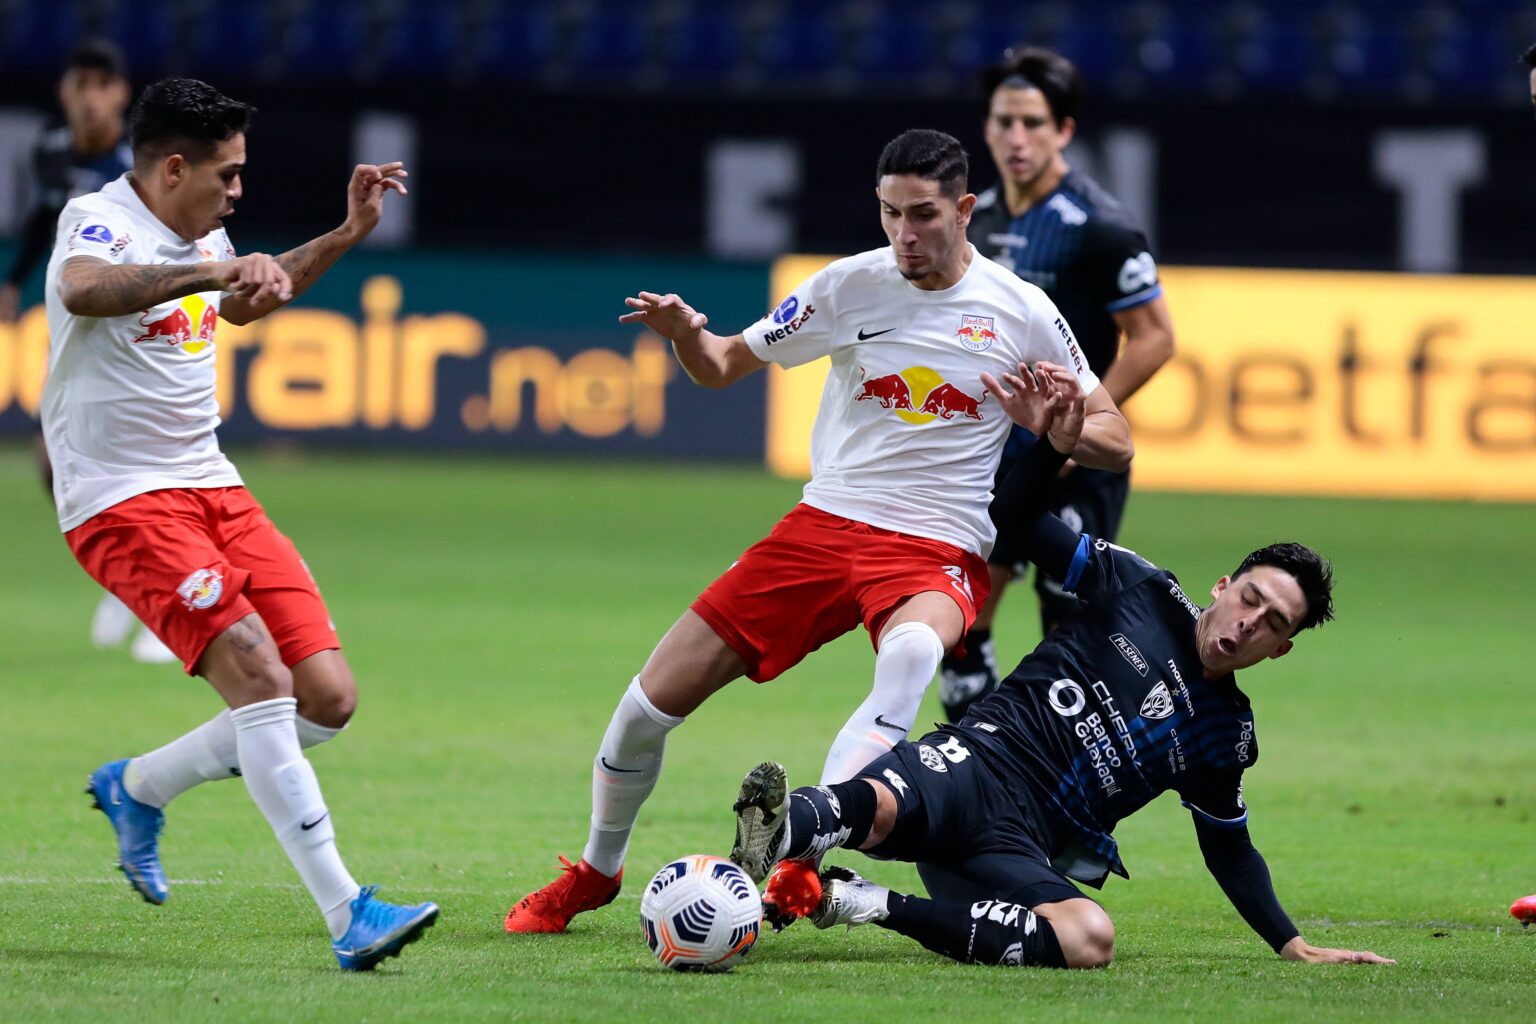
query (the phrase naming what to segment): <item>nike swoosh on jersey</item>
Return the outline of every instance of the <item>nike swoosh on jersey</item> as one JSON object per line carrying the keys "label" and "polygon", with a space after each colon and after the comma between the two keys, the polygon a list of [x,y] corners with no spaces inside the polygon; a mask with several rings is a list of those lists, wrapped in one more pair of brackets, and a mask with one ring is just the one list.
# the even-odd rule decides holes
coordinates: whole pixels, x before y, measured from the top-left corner
{"label": "nike swoosh on jersey", "polygon": [[607,762],[606,758],[600,756],[600,762],[606,770],[619,773],[639,773],[641,769],[625,769],[614,766]]}
{"label": "nike swoosh on jersey", "polygon": [[868,340],[875,337],[894,331],[895,328],[886,329],[867,333],[861,328],[858,332],[857,336],[860,341]]}

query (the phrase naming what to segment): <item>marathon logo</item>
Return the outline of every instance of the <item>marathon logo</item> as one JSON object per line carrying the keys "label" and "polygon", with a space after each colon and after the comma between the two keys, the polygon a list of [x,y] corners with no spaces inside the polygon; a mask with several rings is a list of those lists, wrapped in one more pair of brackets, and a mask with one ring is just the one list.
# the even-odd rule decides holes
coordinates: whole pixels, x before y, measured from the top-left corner
{"label": "marathon logo", "polygon": [[1145,677],[1148,672],[1148,664],[1139,650],[1123,633],[1116,633],[1109,638],[1127,661],[1141,676]]}
{"label": "marathon logo", "polygon": [[813,305],[807,304],[804,309],[792,318],[785,322],[783,326],[770,331],[765,331],[763,336],[766,345],[771,345],[784,340],[797,331],[813,316],[816,311]]}

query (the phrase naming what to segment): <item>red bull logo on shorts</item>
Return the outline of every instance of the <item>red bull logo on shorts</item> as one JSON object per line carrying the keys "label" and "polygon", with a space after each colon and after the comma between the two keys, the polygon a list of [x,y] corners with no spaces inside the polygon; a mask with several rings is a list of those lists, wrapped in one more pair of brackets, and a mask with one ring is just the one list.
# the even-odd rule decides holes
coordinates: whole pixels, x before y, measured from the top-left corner
{"label": "red bull logo on shorts", "polygon": [[967,350],[979,353],[987,350],[998,338],[995,327],[995,318],[967,315],[963,315],[961,325],[956,331],[956,336]]}
{"label": "red bull logo on shorts", "polygon": [[216,604],[222,595],[223,585],[222,575],[213,569],[203,568],[192,573],[177,587],[177,592],[189,610],[204,610]]}
{"label": "red bull logo on shorts", "polygon": [[141,316],[139,323],[144,333],[134,339],[134,345],[149,341],[162,341],[171,346],[178,346],[190,354],[199,353],[215,340],[218,317],[217,309],[196,294],[184,298],[169,312],[150,320],[153,311],[146,310]]}
{"label": "red bull logo on shorts", "polygon": [[930,368],[917,366],[899,372],[872,377],[866,375],[854,397],[854,401],[875,401],[880,408],[894,411],[899,417],[909,423],[920,424],[939,419],[949,421],[957,418],[982,420],[981,407],[987,397],[984,391],[979,399],[944,380],[942,376]]}

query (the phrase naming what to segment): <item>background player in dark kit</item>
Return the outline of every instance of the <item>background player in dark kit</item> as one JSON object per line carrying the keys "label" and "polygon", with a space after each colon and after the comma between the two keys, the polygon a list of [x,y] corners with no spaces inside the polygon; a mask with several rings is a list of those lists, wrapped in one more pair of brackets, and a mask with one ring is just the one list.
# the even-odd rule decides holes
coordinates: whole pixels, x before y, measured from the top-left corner
{"label": "background player in dark kit", "polygon": [[[1047,292],[1077,334],[1089,364],[1119,406],[1124,404],[1174,353],[1174,334],[1147,238],[1132,214],[1100,185],[1067,163],[1063,151],[1073,138],[1083,85],[1080,74],[1069,60],[1045,48],[1015,48],[980,76],[988,107],[985,134],[999,177],[998,184],[979,195],[967,235],[980,252]],[[946,657],[941,667],[941,696],[949,721],[959,721],[969,702],[996,687],[998,677],[991,634],[996,609],[1010,580],[1026,570],[1017,524],[1000,519],[997,541],[989,557],[991,591],[965,641],[966,658]],[[1053,485],[1049,508],[1075,528],[1111,542],[1117,538],[1129,488],[1129,473],[1089,469],[1069,463],[1063,475]],[[1076,601],[1045,575],[1036,573],[1043,633],[1076,609]],[[997,477],[1000,482],[1024,446],[1017,433],[1005,449]]]}
{"label": "background player in dark kit", "polygon": [[1098,887],[1110,872],[1128,876],[1111,833],[1115,824],[1170,789],[1189,807],[1207,866],[1247,923],[1287,960],[1390,963],[1374,953],[1313,947],[1302,938],[1275,897],[1266,865],[1248,837],[1241,774],[1258,759],[1253,714],[1232,673],[1291,651],[1295,633],[1331,619],[1331,570],[1321,556],[1298,544],[1276,544],[1253,553],[1213,587],[1211,604],[1200,610],[1172,574],[1113,544],[1082,535],[1042,508],[1039,483],[1058,471],[1074,441],[1082,397],[1061,368],[1038,364],[1045,388],[1013,375],[984,383],[1017,422],[1042,432],[998,491],[993,512],[1026,522],[1025,549],[1037,565],[1064,580],[1088,605],[1042,641],[994,693],[974,704],[963,722],[899,744],[848,783],[787,791],[783,768],[770,762],[753,769],[741,786],[734,858],[756,876],[781,857],[819,855],[838,845],[915,863],[932,899],[896,894],[837,867],[823,872],[823,900],[811,917],[819,925],[878,923],[963,962],[1087,968],[1107,965],[1113,957],[1114,928],[1106,912],[1069,882],[1069,876]]}
{"label": "background player in dark kit", "polygon": [[123,119],[131,96],[125,63],[115,45],[97,40],[83,43],[70,55],[58,85],[58,97],[66,124],[42,132],[31,155],[34,178],[33,202],[25,220],[16,253],[0,290],[0,322],[13,322],[19,314],[21,291],[31,273],[50,253],[58,215],[70,198],[94,192],[129,169],[133,163]]}

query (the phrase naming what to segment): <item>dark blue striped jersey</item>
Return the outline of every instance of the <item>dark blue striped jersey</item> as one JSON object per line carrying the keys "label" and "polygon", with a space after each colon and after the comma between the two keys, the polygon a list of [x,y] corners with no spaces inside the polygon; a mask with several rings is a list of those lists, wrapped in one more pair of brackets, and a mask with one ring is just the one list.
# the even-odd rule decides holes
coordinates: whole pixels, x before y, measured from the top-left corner
{"label": "dark blue striped jersey", "polygon": [[[1050,194],[1015,218],[1010,215],[1000,185],[979,194],[967,232],[969,240],[984,255],[1045,291],[1071,326],[1095,374],[1101,378],[1118,353],[1120,332],[1112,314],[1148,302],[1162,294],[1157,268],[1146,235],[1126,208],[1091,178],[1073,169]],[[1016,430],[1004,458],[1014,457],[1022,441]]]}
{"label": "dark blue striped jersey", "polygon": [[46,260],[53,242],[58,215],[71,199],[98,191],[132,167],[132,153],[126,139],[105,152],[87,155],[75,151],[71,128],[64,126],[43,132],[35,145],[32,158],[34,177],[34,201],[23,226],[19,244],[6,280],[20,287],[36,265]]}
{"label": "dark blue striped jersey", "polygon": [[1247,827],[1241,774],[1258,759],[1252,710],[1232,675],[1206,680],[1194,637],[1200,611],[1171,573],[1114,544],[1082,536],[1064,583],[1088,604],[1084,612],[1048,635],[993,694],[974,704],[958,728],[1004,778],[1019,789],[1021,802],[1039,812],[1043,843],[1060,871],[1096,886],[1112,871],[1128,876],[1111,834],[1117,823],[1168,790],[1176,792],[1202,823],[1234,829]]}

